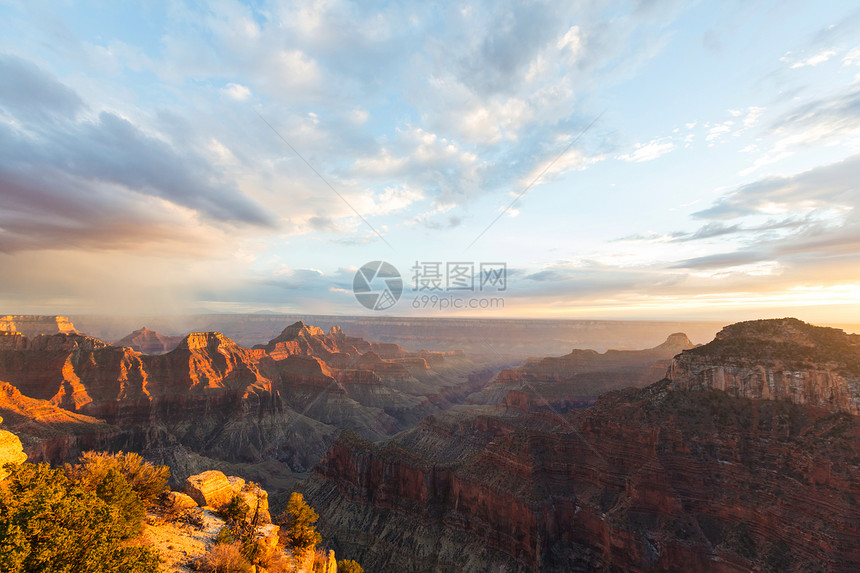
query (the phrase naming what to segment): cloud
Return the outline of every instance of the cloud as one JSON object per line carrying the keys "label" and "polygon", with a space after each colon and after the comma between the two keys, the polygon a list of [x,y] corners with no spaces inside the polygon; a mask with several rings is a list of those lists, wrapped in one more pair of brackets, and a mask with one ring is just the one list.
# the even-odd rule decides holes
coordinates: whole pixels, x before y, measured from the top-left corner
{"label": "cloud", "polygon": [[247,99],[251,96],[251,92],[249,88],[243,85],[234,83],[228,83],[221,91],[230,98],[238,101],[242,101]]}
{"label": "cloud", "polygon": [[846,53],[842,60],[843,65],[847,66],[856,65],[860,65],[860,48],[855,48]]}
{"label": "cloud", "polygon": [[721,199],[710,208],[694,213],[694,217],[702,219],[713,219],[724,220],[759,214],[769,215],[775,213],[806,213],[815,209],[834,208],[842,210],[860,207],[860,192],[855,184],[860,176],[860,154],[837,163],[822,166],[793,176],[770,177],[745,185]]}
{"label": "cloud", "polygon": [[798,60],[793,57],[792,56],[791,52],[786,53],[780,60],[784,62],[791,63],[790,68],[794,69],[806,67],[813,67],[818,65],[827,61],[836,54],[836,51],[828,49],[803,59]]}
{"label": "cloud", "polygon": [[[209,223],[272,228],[272,213],[247,196],[200,151],[175,146],[161,134],[147,133],[129,120],[111,112],[81,115],[85,105],[76,93],[34,65],[21,60],[4,58],[0,63],[19,84],[4,84],[0,96],[0,108],[9,120],[0,124],[0,224],[3,228],[1,249],[8,251],[24,248],[72,247],[110,248],[138,241],[163,240],[170,236],[188,238],[188,229]],[[51,117],[50,121],[31,121],[34,115]],[[37,89],[29,100],[23,95]]]}
{"label": "cloud", "polygon": [[84,108],[84,103],[76,93],[48,73],[26,60],[7,54],[0,54],[0,105],[13,117],[38,121],[46,116],[73,117]]}
{"label": "cloud", "polygon": [[[655,237],[649,239],[683,243],[698,242],[704,248],[717,251],[677,261],[668,267],[675,269],[694,269],[711,278],[730,275],[771,276],[778,272],[788,281],[808,278],[813,269],[828,266],[828,278],[854,276],[847,270],[860,264],[860,190],[856,185],[860,172],[860,155],[789,176],[768,177],[740,187],[726,195],[709,208],[694,214],[695,218],[711,220],[694,232],[678,232],[670,234],[668,238]],[[771,216],[781,212],[785,217],[776,220]]]}
{"label": "cloud", "polygon": [[807,145],[853,133],[860,129],[860,91],[856,87],[847,91],[817,99],[798,105],[774,121],[769,128],[776,134],[787,139],[789,143],[783,143],[781,148],[785,148],[789,145]]}
{"label": "cloud", "polygon": [[658,139],[654,139],[646,144],[636,144],[634,151],[623,155],[617,156],[617,159],[630,162],[642,162],[654,160],[674,150],[676,145],[670,141],[666,141]]}

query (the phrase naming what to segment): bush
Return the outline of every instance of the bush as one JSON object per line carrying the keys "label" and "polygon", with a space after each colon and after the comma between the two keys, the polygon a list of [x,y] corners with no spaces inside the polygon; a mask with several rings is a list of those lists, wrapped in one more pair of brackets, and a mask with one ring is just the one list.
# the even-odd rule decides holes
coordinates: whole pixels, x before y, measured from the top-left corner
{"label": "bush", "polygon": [[337,569],[338,573],[363,573],[363,569],[356,561],[349,559],[339,560],[337,563]]}
{"label": "bush", "polygon": [[120,473],[126,480],[144,503],[150,504],[167,489],[167,481],[170,475],[169,470],[166,466],[157,466],[145,461],[139,454],[120,452],[116,454],[90,451],[82,453],[78,464],[65,466],[66,475],[72,480],[79,481],[89,489],[94,490],[97,485],[102,482],[109,471],[114,470]]}
{"label": "bush", "polygon": [[118,517],[117,526],[129,537],[140,534],[145,513],[144,505],[140,498],[125,478],[116,469],[110,469],[102,481],[96,487],[95,493],[101,499],[118,510]]}
{"label": "bush", "polygon": [[238,541],[230,544],[215,544],[208,553],[202,557],[198,565],[198,570],[207,573],[249,573],[253,570],[251,564],[242,554],[242,545]]}
{"label": "bush", "polygon": [[237,539],[235,533],[229,525],[224,525],[218,532],[214,540],[214,544],[233,544]]}
{"label": "bush", "polygon": [[227,522],[241,522],[245,520],[250,510],[250,508],[245,500],[241,497],[235,494],[231,499],[231,501],[219,511],[219,515]]}
{"label": "bush", "polygon": [[294,491],[291,495],[285,511],[276,519],[276,523],[284,527],[288,543],[295,551],[300,553],[312,549],[321,542],[321,537],[314,526],[319,516],[304,500],[302,494]]}
{"label": "bush", "polygon": [[295,570],[290,560],[283,554],[279,552],[268,557],[268,559],[259,563],[270,573],[291,573]]}
{"label": "bush", "polygon": [[[62,470],[51,468],[46,464],[7,465],[10,474],[0,485],[0,560],[6,573],[139,573],[157,571],[160,560],[157,551],[150,547],[124,543],[141,525],[132,526],[130,506],[125,505],[128,490],[123,487],[124,478],[115,474],[101,482],[103,498],[81,484],[69,480]],[[111,500],[120,500],[120,506],[114,505]]]}

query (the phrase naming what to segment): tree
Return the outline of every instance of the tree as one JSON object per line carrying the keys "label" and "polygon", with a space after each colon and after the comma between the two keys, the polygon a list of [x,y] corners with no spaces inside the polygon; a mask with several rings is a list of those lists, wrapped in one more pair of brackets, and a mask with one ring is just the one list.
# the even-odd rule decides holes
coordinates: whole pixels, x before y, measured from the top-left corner
{"label": "tree", "polygon": [[339,560],[337,563],[337,569],[338,573],[363,573],[363,569],[356,561],[349,559]]}
{"label": "tree", "polygon": [[319,517],[317,513],[305,502],[302,494],[294,491],[291,495],[285,511],[277,520],[278,524],[285,527],[289,545],[297,552],[302,552],[312,549],[321,542],[321,537],[314,526]]}
{"label": "tree", "polygon": [[[138,573],[157,571],[160,559],[156,550],[150,547],[125,543],[131,534],[125,509],[114,505],[79,483],[69,480],[62,471],[43,464],[8,465],[9,476],[0,483],[0,569],[9,573]],[[107,499],[124,499],[128,486],[120,475],[112,475],[101,491]]]}

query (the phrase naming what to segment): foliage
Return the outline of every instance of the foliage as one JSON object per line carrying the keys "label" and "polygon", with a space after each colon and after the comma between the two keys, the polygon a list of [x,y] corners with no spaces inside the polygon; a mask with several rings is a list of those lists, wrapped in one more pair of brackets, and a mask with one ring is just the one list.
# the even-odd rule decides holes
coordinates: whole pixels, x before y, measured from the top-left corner
{"label": "foliage", "polygon": [[285,511],[274,521],[285,528],[288,543],[295,551],[300,553],[312,549],[321,542],[321,537],[314,526],[319,517],[317,513],[305,502],[302,493],[292,492]]}
{"label": "foliage", "polygon": [[216,545],[221,544],[232,544],[237,541],[236,534],[233,530],[229,525],[224,525],[218,532],[215,537],[214,542]]}
{"label": "foliage", "polygon": [[252,566],[242,553],[242,545],[239,541],[229,544],[222,543],[214,545],[206,555],[205,554],[198,564],[198,570],[207,573],[250,573],[252,570]]}
{"label": "foliage", "polygon": [[[120,474],[106,474],[95,488],[91,489],[78,482],[69,480],[62,470],[50,468],[47,464],[8,465],[11,474],[0,485],[0,563],[5,573],[132,573],[157,571],[160,559],[154,548],[124,543],[141,524],[133,525],[130,516],[137,513],[128,494],[132,489]],[[101,496],[96,490],[101,485]]]}
{"label": "foliage", "polygon": [[219,512],[220,516],[227,522],[237,522],[244,521],[250,510],[250,508],[245,500],[241,497],[237,495],[234,495],[228,504],[223,507]]}
{"label": "foliage", "polygon": [[356,561],[349,559],[345,559],[337,561],[337,569],[338,573],[363,573],[363,569]]}
{"label": "foliage", "polygon": [[139,496],[124,477],[116,469],[110,469],[102,480],[96,487],[95,493],[101,499],[118,510],[117,526],[129,537],[139,534],[145,514],[144,506]]}
{"label": "foliage", "polygon": [[83,453],[79,459],[79,463],[74,465],[66,465],[65,470],[67,475],[70,479],[82,482],[88,489],[95,489],[96,485],[102,482],[109,471],[114,470],[120,473],[128,482],[140,498],[145,504],[150,504],[167,489],[167,481],[170,475],[169,470],[166,466],[157,466],[145,461],[139,454],[131,452],[110,453],[89,451]]}
{"label": "foliage", "polygon": [[275,552],[264,561],[260,562],[260,563],[268,573],[292,573],[296,570],[293,565],[287,557],[282,552]]}

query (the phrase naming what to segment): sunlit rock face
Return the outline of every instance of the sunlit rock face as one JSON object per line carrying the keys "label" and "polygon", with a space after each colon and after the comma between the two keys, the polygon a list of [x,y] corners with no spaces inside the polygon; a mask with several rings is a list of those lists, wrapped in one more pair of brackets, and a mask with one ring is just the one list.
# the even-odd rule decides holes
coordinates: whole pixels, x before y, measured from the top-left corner
{"label": "sunlit rock face", "polygon": [[800,404],[807,404],[837,412],[860,414],[860,336],[846,333],[838,329],[814,326],[795,319],[786,319],[743,322],[726,327],[709,344],[684,352],[673,360],[668,376],[677,387],[688,389],[719,389],[734,396],[762,399],[787,400]]}
{"label": "sunlit rock face", "polygon": [[[27,460],[27,455],[24,453],[22,443],[16,434],[5,430],[0,430],[0,480],[3,480],[8,475],[3,466],[8,463],[22,463]],[[0,418],[0,424],[4,419]]]}
{"label": "sunlit rock face", "polygon": [[0,381],[0,413],[5,418],[4,428],[13,432],[20,438],[24,452],[33,462],[73,460],[84,450],[118,448],[128,448],[127,434],[120,429],[95,418],[66,410],[48,401],[25,396],[13,385]]}
{"label": "sunlit rock face", "polygon": [[67,317],[61,316],[12,315],[0,315],[0,332],[17,332],[29,337],[33,337],[42,334],[71,333],[77,332],[73,324]]}

